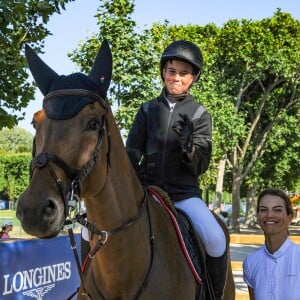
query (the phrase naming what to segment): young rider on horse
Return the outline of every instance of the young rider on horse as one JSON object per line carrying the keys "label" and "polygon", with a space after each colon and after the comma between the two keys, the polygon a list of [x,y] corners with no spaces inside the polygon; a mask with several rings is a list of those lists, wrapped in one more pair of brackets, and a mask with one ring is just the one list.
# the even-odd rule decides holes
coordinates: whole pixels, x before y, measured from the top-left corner
{"label": "young rider on horse", "polygon": [[197,232],[204,244],[207,255],[207,267],[215,293],[216,299],[222,299],[226,276],[227,265],[226,248],[226,241],[224,233],[220,226],[201,198],[201,191],[199,187],[199,176],[207,170],[211,156],[212,144],[212,125],[211,116],[201,104],[197,103],[189,91],[194,82],[198,80],[202,71],[203,59],[201,51],[195,44],[182,40],[171,43],[165,50],[160,58],[160,71],[164,86],[160,95],[156,98],[146,102],[141,106],[136,116],[127,140],[126,149],[132,164],[143,185],[156,185],[164,189],[169,195],[175,206],[186,212],[192,220]]}

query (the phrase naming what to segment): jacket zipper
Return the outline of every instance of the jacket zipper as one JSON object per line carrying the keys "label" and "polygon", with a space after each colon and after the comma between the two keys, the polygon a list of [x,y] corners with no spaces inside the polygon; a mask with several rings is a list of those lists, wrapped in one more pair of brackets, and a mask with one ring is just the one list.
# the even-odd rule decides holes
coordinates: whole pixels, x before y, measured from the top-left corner
{"label": "jacket zipper", "polygon": [[[166,146],[167,142],[167,138],[170,125],[170,120],[171,122],[173,112],[175,105],[171,107],[170,107],[168,119],[164,136],[163,150],[162,159],[162,166],[164,166],[165,162]],[[161,178],[164,178],[165,172],[165,168],[162,169],[162,174]]]}

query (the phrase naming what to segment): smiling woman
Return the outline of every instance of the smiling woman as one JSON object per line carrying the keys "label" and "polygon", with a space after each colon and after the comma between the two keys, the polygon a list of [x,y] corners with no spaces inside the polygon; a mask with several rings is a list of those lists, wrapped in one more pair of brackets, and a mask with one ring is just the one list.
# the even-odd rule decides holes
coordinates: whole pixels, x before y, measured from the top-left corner
{"label": "smiling woman", "polygon": [[293,214],[292,206],[289,197],[283,191],[275,189],[266,189],[258,195],[257,212],[258,222],[264,233],[265,241],[265,245],[258,250],[248,255],[244,261],[244,280],[248,286],[250,298],[252,300],[275,299],[273,300],[285,299],[294,300],[299,299],[300,283],[299,279],[300,273],[300,245],[293,243],[289,237],[288,227],[291,222]]}

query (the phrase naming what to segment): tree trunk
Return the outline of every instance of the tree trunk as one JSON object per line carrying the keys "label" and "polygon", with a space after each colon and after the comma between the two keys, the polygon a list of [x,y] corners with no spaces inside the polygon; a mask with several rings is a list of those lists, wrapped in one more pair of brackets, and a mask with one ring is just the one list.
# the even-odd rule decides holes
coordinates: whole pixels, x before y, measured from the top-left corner
{"label": "tree trunk", "polygon": [[218,166],[218,170],[216,187],[215,198],[215,202],[214,207],[220,208],[221,207],[222,199],[223,183],[225,170],[226,160],[226,155],[224,155],[219,161]]}
{"label": "tree trunk", "polygon": [[241,170],[238,164],[237,154],[237,150],[236,149],[234,150],[233,161],[232,174],[233,178],[232,187],[232,231],[236,233],[240,233],[240,225],[238,219],[239,219],[240,211],[240,188],[242,181],[241,174]]}
{"label": "tree trunk", "polygon": [[256,182],[255,184],[254,184],[248,188],[247,195],[246,217],[246,221],[245,223],[248,227],[249,228],[256,228],[257,221],[256,210],[256,200],[257,186],[258,186]]}

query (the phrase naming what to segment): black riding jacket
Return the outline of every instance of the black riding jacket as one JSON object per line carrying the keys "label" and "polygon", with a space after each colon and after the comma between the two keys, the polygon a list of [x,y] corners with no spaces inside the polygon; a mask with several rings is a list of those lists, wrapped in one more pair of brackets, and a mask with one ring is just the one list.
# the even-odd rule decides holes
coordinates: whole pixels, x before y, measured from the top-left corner
{"label": "black riding jacket", "polygon": [[[177,102],[174,108],[170,108],[163,91],[160,96],[143,104],[140,108],[136,116],[132,127],[129,133],[126,145],[126,149],[130,160],[135,170],[143,185],[156,185],[164,189],[169,195],[172,201],[176,201],[185,199],[196,196],[201,198],[201,191],[199,187],[199,176],[205,172],[208,168],[211,156],[212,146],[212,125],[211,116],[203,106],[195,101],[193,97],[189,95]],[[172,129],[173,124],[180,119],[179,114],[187,114],[193,123],[193,140],[196,150],[192,161],[187,161],[182,151],[178,136]]]}

